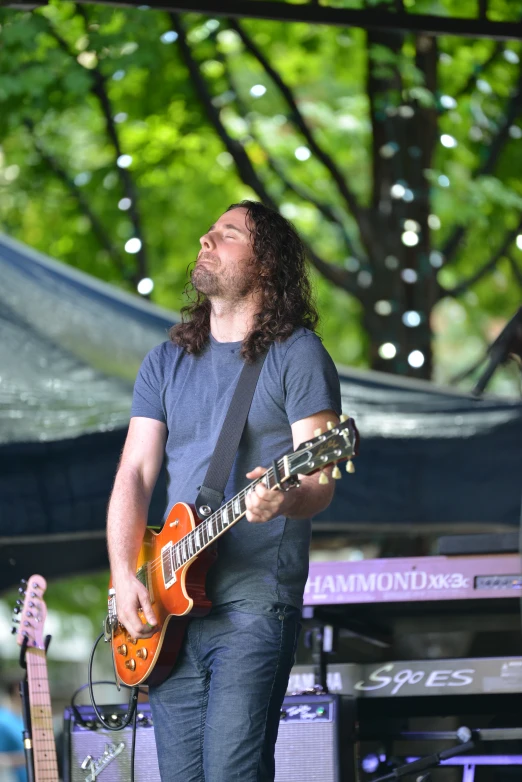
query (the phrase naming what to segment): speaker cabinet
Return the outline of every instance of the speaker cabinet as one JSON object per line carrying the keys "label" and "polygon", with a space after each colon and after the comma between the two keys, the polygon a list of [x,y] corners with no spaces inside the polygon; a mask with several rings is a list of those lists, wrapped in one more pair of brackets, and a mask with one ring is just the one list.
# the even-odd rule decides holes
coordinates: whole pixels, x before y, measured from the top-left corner
{"label": "speaker cabinet", "polygon": [[[101,726],[91,706],[78,706],[75,711],[67,707],[64,716],[64,751],[63,778],[64,782],[130,782],[131,776],[132,724],[122,730],[110,731]],[[134,782],[161,782],[158,765],[157,754],[150,707],[148,703],[138,704],[134,770]],[[115,726],[121,725],[126,711],[126,706],[104,706],[98,707],[106,722]]]}
{"label": "speaker cabinet", "polygon": [[349,782],[357,780],[356,769],[355,744],[353,738],[355,723],[355,700],[332,695],[296,695],[286,697],[284,701],[276,746],[275,759],[276,767],[275,782]]}

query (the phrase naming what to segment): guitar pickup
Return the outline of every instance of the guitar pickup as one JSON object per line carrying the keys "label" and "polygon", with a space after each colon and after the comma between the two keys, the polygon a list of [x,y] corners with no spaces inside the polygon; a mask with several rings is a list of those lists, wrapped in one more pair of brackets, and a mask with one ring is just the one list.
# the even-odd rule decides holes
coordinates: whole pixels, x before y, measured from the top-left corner
{"label": "guitar pickup", "polygon": [[177,580],[176,574],[172,557],[172,541],[169,541],[161,550],[161,556],[163,577],[165,589],[170,588]]}

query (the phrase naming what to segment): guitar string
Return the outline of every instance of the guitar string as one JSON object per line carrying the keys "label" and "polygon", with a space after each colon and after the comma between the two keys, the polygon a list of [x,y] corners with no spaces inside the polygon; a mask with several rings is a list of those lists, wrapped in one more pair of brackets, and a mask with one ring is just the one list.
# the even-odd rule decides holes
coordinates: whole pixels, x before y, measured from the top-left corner
{"label": "guitar string", "polygon": [[[56,750],[52,719],[52,709],[48,684],[47,668],[44,649],[28,649],[26,655],[29,677],[30,710],[31,714],[33,749],[35,756],[35,776],[36,782],[46,779],[50,779],[54,782],[58,780],[58,772]],[[46,686],[42,689],[39,684],[37,689],[34,682],[44,682]],[[46,776],[46,771],[52,774],[51,778]]]}
{"label": "guitar string", "polygon": [[[193,546],[195,553],[191,555],[177,567],[172,556],[171,560],[174,567],[173,573],[182,567],[208,546],[227,529],[242,518],[246,514],[246,509],[235,517],[234,503],[239,503],[239,508],[249,492],[265,480],[267,487],[272,488],[269,481],[274,477],[273,468],[269,467],[264,475],[254,481],[210,516],[204,520],[171,547],[171,553],[178,553],[178,559],[181,560],[183,555],[182,546],[185,541],[185,550],[189,539]],[[223,524],[223,513],[225,509],[227,519],[231,510],[233,519],[220,529],[216,535],[209,536],[209,527],[214,523]],[[152,574],[163,567],[162,554],[149,562],[148,573]],[[277,461],[278,470],[284,467],[285,458],[291,459],[301,452],[297,451]],[[203,545],[196,549],[196,532],[203,541]],[[281,479],[282,483],[290,477],[285,475]],[[205,543],[204,528],[207,538]]]}
{"label": "guitar string", "polygon": [[[222,511],[227,509],[227,518],[230,510],[233,512],[233,519],[219,532],[223,531],[241,518],[245,514],[246,510],[236,517],[233,505],[235,503],[241,503],[254,488],[268,478],[268,487],[270,487],[270,481],[274,476],[272,467],[267,470],[265,474],[251,483],[249,486],[242,490],[213,514],[188,533],[175,544],[181,554],[181,544],[189,539],[195,543],[196,531],[202,533],[202,527],[204,524],[208,539],[208,541],[195,552],[199,553],[211,543],[218,535],[209,536],[208,531],[208,526],[214,522],[222,521]],[[157,570],[162,568],[162,554],[149,562],[149,572],[153,573]],[[277,461],[278,469],[284,467],[284,459]],[[283,476],[281,480],[285,480],[287,476]],[[180,567],[187,563],[187,559]],[[188,558],[193,559],[194,554]],[[204,540],[204,535],[200,535]]]}

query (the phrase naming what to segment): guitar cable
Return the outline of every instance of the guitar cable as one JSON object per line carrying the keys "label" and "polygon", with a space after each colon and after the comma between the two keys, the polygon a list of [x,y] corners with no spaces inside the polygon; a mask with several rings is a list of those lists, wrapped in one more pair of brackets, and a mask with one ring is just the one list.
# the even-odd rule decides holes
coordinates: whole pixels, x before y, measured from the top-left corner
{"label": "guitar cable", "polygon": [[[74,693],[73,698],[83,689],[88,686],[91,703],[97,718],[103,727],[108,730],[114,732],[120,731],[129,726],[132,720],[132,738],[130,764],[130,769],[131,773],[130,782],[134,782],[134,766],[135,758],[137,707],[138,699],[140,688],[137,686],[130,687],[122,682],[121,686],[125,687],[131,691],[126,713],[121,724],[116,726],[107,723],[100,712],[95,701],[93,687],[95,683],[92,678],[93,664],[94,656],[98,645],[101,639],[106,635],[102,631],[95,641],[91,651],[88,666],[88,684],[82,687]],[[71,704],[74,713],[77,714],[77,708]],[[119,688],[117,682],[110,682]]]}

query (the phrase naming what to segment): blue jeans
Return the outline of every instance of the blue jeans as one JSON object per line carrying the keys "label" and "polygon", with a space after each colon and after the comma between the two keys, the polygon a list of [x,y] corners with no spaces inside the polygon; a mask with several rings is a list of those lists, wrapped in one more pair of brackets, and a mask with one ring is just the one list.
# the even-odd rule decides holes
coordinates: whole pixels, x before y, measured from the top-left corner
{"label": "blue jeans", "polygon": [[171,674],[161,685],[150,688],[149,695],[152,709],[161,777],[164,782],[274,782],[274,751],[279,724],[280,712],[294,658],[299,628],[299,610],[283,603],[262,606],[251,601],[239,601],[214,608],[205,618],[190,620],[184,644]]}

